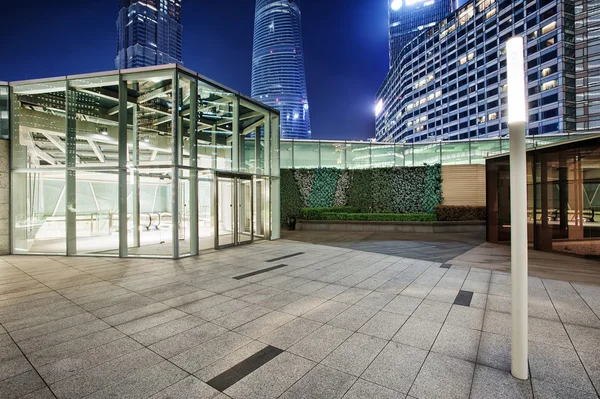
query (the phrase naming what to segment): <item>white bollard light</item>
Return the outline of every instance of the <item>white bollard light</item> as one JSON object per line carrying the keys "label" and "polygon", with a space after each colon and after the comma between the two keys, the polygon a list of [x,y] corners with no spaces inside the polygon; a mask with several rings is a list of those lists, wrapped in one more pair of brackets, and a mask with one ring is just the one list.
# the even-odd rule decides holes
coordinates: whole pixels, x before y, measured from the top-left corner
{"label": "white bollard light", "polygon": [[514,377],[523,380],[527,380],[529,376],[528,371],[528,252],[527,221],[527,181],[525,132],[527,117],[527,108],[525,90],[524,51],[524,44],[523,37],[512,37],[507,42],[508,115],[510,142],[511,237],[511,239],[512,327],[511,364],[511,372]]}

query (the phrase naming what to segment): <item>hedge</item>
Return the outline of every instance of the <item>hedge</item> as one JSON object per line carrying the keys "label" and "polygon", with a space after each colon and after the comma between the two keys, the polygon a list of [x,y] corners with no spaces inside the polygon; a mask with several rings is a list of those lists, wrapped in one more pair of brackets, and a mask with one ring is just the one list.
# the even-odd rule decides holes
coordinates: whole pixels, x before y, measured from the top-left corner
{"label": "hedge", "polygon": [[438,205],[435,209],[435,213],[438,221],[481,221],[486,220],[487,217],[486,206],[456,206]]}
{"label": "hedge", "polygon": [[361,211],[355,207],[325,207],[323,208],[301,208],[301,218],[307,220],[322,220],[323,213],[358,213]]}
{"label": "hedge", "polygon": [[304,206],[302,202],[301,195],[294,177],[294,173],[292,170],[282,169],[280,173],[280,180],[281,222],[282,226],[287,224],[288,218],[292,217],[297,218],[300,216],[301,208]]}
{"label": "hedge", "polygon": [[433,214],[406,214],[384,213],[330,213],[326,212],[321,214],[323,220],[337,220],[360,221],[384,221],[407,222],[431,222],[436,221],[436,216]]}

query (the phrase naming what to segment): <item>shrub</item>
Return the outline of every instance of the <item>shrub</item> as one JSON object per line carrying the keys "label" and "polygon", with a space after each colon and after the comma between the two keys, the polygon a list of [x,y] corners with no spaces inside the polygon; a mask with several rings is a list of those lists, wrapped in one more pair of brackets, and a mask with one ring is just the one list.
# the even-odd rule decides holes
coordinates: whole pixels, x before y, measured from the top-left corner
{"label": "shrub", "polygon": [[384,221],[407,222],[431,222],[436,221],[436,216],[433,214],[402,214],[380,213],[340,213],[326,212],[321,214],[324,221],[325,220],[337,220],[360,221]]}
{"label": "shrub", "polygon": [[438,221],[479,221],[486,220],[487,215],[485,206],[458,206],[438,205],[435,209],[435,213]]}
{"label": "shrub", "polygon": [[292,170],[282,169],[280,173],[280,184],[281,218],[281,225],[285,226],[289,217],[293,217],[298,218],[300,215],[301,209],[303,205],[298,186],[294,178]]}
{"label": "shrub", "polygon": [[358,169],[350,171],[350,186],[348,192],[348,200],[347,204],[350,206],[358,207],[361,212],[372,212],[372,200],[373,196],[372,183],[372,173],[373,169]]}
{"label": "shrub", "polygon": [[442,190],[442,173],[440,164],[436,164],[428,167],[424,183],[423,196],[422,211],[429,213],[433,213],[436,206],[443,203]]}
{"label": "shrub", "polygon": [[308,198],[308,206],[312,208],[323,207],[330,207],[334,205],[336,189],[337,189],[339,176],[341,171],[339,169],[329,168],[319,168],[314,170],[314,176],[310,194]]}
{"label": "shrub", "polygon": [[307,220],[323,220],[323,213],[358,213],[359,209],[355,207],[326,207],[324,208],[302,208],[301,213],[301,218]]}

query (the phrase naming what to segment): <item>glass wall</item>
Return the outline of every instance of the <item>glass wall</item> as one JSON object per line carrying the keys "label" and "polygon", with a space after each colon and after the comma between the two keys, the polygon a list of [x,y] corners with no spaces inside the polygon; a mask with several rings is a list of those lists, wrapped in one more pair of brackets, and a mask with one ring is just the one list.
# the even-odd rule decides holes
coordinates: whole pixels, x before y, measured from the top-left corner
{"label": "glass wall", "polygon": [[7,84],[0,82],[0,139],[9,139],[10,134],[9,129],[9,88]]}
{"label": "glass wall", "polygon": [[[273,224],[272,215],[278,212],[278,193],[272,190],[280,176],[271,174],[273,162],[279,162],[279,141],[271,139],[271,132],[278,131],[278,112],[255,102],[187,70],[166,66],[125,71],[121,74],[103,73],[57,80],[27,81],[12,84],[12,171],[13,253],[84,255],[174,257],[197,255],[199,251],[271,238],[278,233],[279,223]],[[0,86],[0,117],[3,103]]]}
{"label": "glass wall", "polygon": [[[553,251],[591,258],[600,259],[600,170],[600,138],[572,142],[536,150],[530,150],[527,155],[528,191],[528,218],[529,226],[528,235],[530,247],[544,251]],[[510,243],[510,197],[509,156],[488,159],[487,166],[488,241],[499,243]]]}
{"label": "glass wall", "polygon": [[[345,169],[357,169],[402,166],[421,166],[425,164],[459,165],[468,164],[484,164],[487,157],[509,152],[509,137],[492,139],[459,140],[451,141],[413,143],[391,143],[348,141],[290,140],[281,140],[281,168],[288,169],[327,167]],[[535,148],[579,137],[591,136],[588,134],[562,134],[527,137],[527,148]]]}

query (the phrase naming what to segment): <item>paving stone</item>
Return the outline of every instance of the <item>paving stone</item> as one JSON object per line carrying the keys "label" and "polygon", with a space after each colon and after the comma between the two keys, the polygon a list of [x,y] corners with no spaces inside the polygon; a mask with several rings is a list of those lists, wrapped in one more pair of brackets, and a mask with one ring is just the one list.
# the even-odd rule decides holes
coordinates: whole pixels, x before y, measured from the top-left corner
{"label": "paving stone", "polygon": [[386,306],[391,300],[395,298],[395,295],[375,291],[368,295],[358,302],[357,301],[356,305],[373,309],[380,310]]}
{"label": "paving stone", "polygon": [[389,399],[405,399],[406,395],[367,381],[359,378],[349,391],[344,395],[343,399],[362,399],[366,398]]}
{"label": "paving stone", "polygon": [[210,399],[218,397],[223,394],[193,376],[189,376],[185,378],[152,396],[151,399]]}
{"label": "paving stone", "polygon": [[443,324],[433,321],[425,320],[414,317],[410,317],[392,339],[394,341],[404,344],[423,349],[430,350]]}
{"label": "paving stone", "polygon": [[71,328],[71,327],[97,320],[95,316],[89,313],[81,313],[74,316],[61,319],[31,327],[11,332],[12,338],[17,342],[23,341],[51,333],[60,330]]}
{"label": "paving stone", "polygon": [[468,328],[476,330],[481,330],[483,325],[484,314],[484,310],[476,308],[461,306],[457,305],[453,305],[451,309],[445,322],[447,324]]}
{"label": "paving stone", "polygon": [[198,371],[194,375],[203,381],[207,382],[223,373],[269,346],[267,344],[257,341],[253,341],[228,354],[222,358],[203,368]]}
{"label": "paving stone", "polygon": [[7,399],[11,399],[21,397],[44,388],[45,384],[35,371],[31,370],[26,372],[25,372],[1,381],[0,386],[0,398]]}
{"label": "paving stone", "polygon": [[251,321],[235,329],[235,331],[243,335],[256,339],[295,319],[295,316],[277,311],[274,311]]}
{"label": "paving stone", "polygon": [[529,340],[547,344],[554,346],[559,346],[567,348],[573,348],[563,325],[559,322],[550,320],[540,319],[530,317],[528,325],[529,327]]}
{"label": "paving stone", "polygon": [[166,361],[134,373],[130,373],[122,380],[88,396],[89,399],[120,398],[146,398],[172,385],[186,377],[187,373],[170,363]]}
{"label": "paving stone", "polygon": [[435,286],[431,291],[426,298],[427,300],[434,301],[443,302],[452,304],[455,300],[457,295],[458,295],[459,291],[458,289],[451,289]]}
{"label": "paving stone", "polygon": [[149,346],[149,349],[168,359],[189,349],[195,346],[200,345],[220,335],[224,334],[227,330],[224,328],[211,323],[206,323],[199,326],[175,335]]}
{"label": "paving stone", "polygon": [[[287,352],[286,351],[224,391],[225,394],[235,399],[260,399],[277,398],[314,367],[316,363]],[[272,377],[277,375],[277,379]]]}
{"label": "paving stone", "polygon": [[71,399],[83,397],[115,384],[139,370],[144,370],[154,365],[164,362],[164,359],[152,352],[146,349],[142,349],[102,364],[71,377],[57,382],[51,385],[51,389],[59,399]]}
{"label": "paving stone", "polygon": [[354,288],[348,288],[347,290],[338,295],[333,298],[335,301],[347,303],[352,305],[355,304],[372,292],[364,289]]}
{"label": "paving stone", "polygon": [[483,281],[471,280],[467,278],[461,288],[461,290],[470,291],[475,293],[488,294],[489,288],[489,282],[485,281]]}
{"label": "paving stone", "polygon": [[321,365],[317,365],[281,396],[282,399],[302,398],[327,399],[341,398],[348,390],[356,380],[356,377],[350,375],[334,369]]}
{"label": "paving stone", "polygon": [[352,375],[359,376],[365,370],[385,345],[386,341],[375,337],[357,333],[355,333],[324,359],[322,364],[339,370]]}
{"label": "paving stone", "polygon": [[187,372],[194,373],[216,361],[222,358],[228,354],[251,342],[251,338],[232,332],[227,332],[219,336],[198,346],[196,346],[171,358],[170,361]]}
{"label": "paving stone", "polygon": [[594,392],[593,386],[586,374],[582,364],[574,349],[570,349],[559,347],[555,347],[535,342],[530,342],[530,354],[529,358],[531,374],[532,378],[551,382],[552,384],[575,389],[584,392]]}
{"label": "paving stone", "polygon": [[274,330],[259,338],[260,341],[273,346],[284,350],[301,340],[323,325],[321,323],[302,318],[296,318],[290,322]]}
{"label": "paving stone", "polygon": [[406,289],[402,291],[402,295],[414,297],[422,299],[426,298],[429,293],[433,288],[432,286],[428,286],[415,283],[411,283]]}
{"label": "paving stone", "polygon": [[413,314],[413,316],[422,319],[432,321],[440,322],[440,323],[444,322],[449,312],[452,305],[449,303],[444,303],[432,301],[426,299],[418,307]]}
{"label": "paving stone", "polygon": [[320,362],[354,333],[351,331],[328,325],[324,325],[317,330],[289,348],[288,351],[316,362]]}
{"label": "paving stone", "polygon": [[600,329],[565,324],[565,327],[572,341],[575,348],[578,352],[582,352],[597,353],[600,348]]}
{"label": "paving stone", "polygon": [[327,324],[341,328],[349,330],[356,331],[362,327],[367,321],[377,313],[376,309],[367,308],[354,305],[349,308],[331,320]]}
{"label": "paving stone", "polygon": [[474,364],[466,361],[431,352],[425,361],[409,393],[410,396],[426,399],[465,398],[469,397],[474,369]]}
{"label": "paving stone", "polygon": [[350,307],[350,305],[345,303],[330,300],[318,306],[312,310],[304,314],[302,317],[323,323],[325,323],[329,321]]}
{"label": "paving stone", "polygon": [[521,398],[525,399],[529,398],[533,399],[532,385],[530,381],[521,381],[515,378],[508,372],[480,365],[476,365],[471,396],[472,399],[506,399]]}
{"label": "paving stone", "polygon": [[393,342],[389,342],[386,346],[370,365],[360,378],[370,381],[391,389],[405,393],[409,391],[427,356],[427,351]]}
{"label": "paving stone", "polygon": [[205,310],[210,309],[218,305],[232,300],[232,298],[224,295],[217,294],[212,296],[201,299],[197,301],[185,304],[177,307],[181,311],[192,314],[200,312]]}
{"label": "paving stone", "polygon": [[148,346],[177,334],[206,323],[204,320],[192,315],[189,315],[149,328],[132,335],[131,337],[142,344]]}
{"label": "paving stone", "polygon": [[399,295],[385,306],[383,310],[390,312],[397,313],[408,316],[412,315],[412,314],[422,302],[422,299],[403,295]]}
{"label": "paving stone", "polygon": [[535,378],[531,379],[533,387],[534,398],[539,399],[597,399],[598,395],[594,392],[588,390],[584,391],[578,390],[574,388],[556,384],[550,381],[542,381]]}
{"label": "paving stone", "polygon": [[408,318],[408,316],[388,312],[380,311],[359,329],[358,332],[384,339],[389,340],[395,335]]}
{"label": "paving stone", "polygon": [[348,289],[348,287],[334,284],[330,284],[312,293],[311,295],[317,297],[325,299],[331,299],[340,294]]}
{"label": "paving stone", "polygon": [[469,361],[474,363],[476,361],[479,344],[480,336],[481,333],[479,331],[452,325],[446,324],[442,328],[431,350],[448,356]]}
{"label": "paving stone", "polygon": [[250,306],[220,318],[213,321],[216,324],[226,328],[232,330],[254,320],[271,312],[271,310],[257,305],[250,305]]}
{"label": "paving stone", "polygon": [[267,308],[274,310],[278,310],[282,307],[298,300],[306,297],[306,295],[298,293],[285,291],[280,294],[275,295],[268,298],[258,303],[258,305]]}
{"label": "paving stone", "polygon": [[583,352],[579,351],[578,354],[592,382],[595,387],[597,392],[600,392],[600,358],[597,352]]}
{"label": "paving stone", "polygon": [[510,372],[511,368],[511,338],[506,336],[484,332],[482,332],[479,346],[477,363]]}
{"label": "paving stone", "polygon": [[71,377],[77,374],[112,360],[142,349],[142,345],[126,337],[75,355],[37,368],[38,372],[48,384],[52,384],[63,379]]}
{"label": "paving stone", "polygon": [[0,382],[1,382],[10,378],[26,372],[32,370],[32,368],[30,364],[25,357],[21,355],[10,359],[0,360]]}
{"label": "paving stone", "polygon": [[492,311],[486,311],[484,316],[483,331],[507,336],[511,336],[512,332],[511,331],[512,321],[510,313],[504,313]]}

